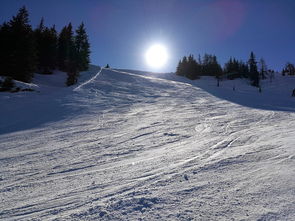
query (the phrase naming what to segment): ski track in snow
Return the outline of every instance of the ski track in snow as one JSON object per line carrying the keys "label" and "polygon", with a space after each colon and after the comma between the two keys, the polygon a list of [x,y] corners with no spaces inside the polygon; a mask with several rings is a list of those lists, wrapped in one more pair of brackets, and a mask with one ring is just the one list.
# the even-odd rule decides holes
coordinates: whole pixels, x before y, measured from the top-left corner
{"label": "ski track in snow", "polygon": [[87,81],[84,82],[75,88],[74,91],[77,91],[85,85],[89,84],[90,83],[96,79],[102,71],[103,69],[102,67],[97,74],[92,77],[92,78]]}
{"label": "ski track in snow", "polygon": [[[12,130],[19,124],[24,124],[24,120],[15,122],[15,126],[0,135],[1,154],[0,159],[0,220],[262,220],[295,220],[295,150],[295,112],[256,109],[235,104],[212,95],[200,88],[186,83],[116,70],[101,69],[94,77],[72,90],[67,89],[54,93],[53,100],[57,101],[53,115],[64,111],[63,116],[43,124],[33,124],[22,130]],[[45,99],[40,95],[32,95],[34,99],[30,101],[27,97],[20,98],[15,108],[26,107],[37,99]],[[50,114],[52,102],[44,103],[44,108],[50,111],[36,113],[42,117]]]}

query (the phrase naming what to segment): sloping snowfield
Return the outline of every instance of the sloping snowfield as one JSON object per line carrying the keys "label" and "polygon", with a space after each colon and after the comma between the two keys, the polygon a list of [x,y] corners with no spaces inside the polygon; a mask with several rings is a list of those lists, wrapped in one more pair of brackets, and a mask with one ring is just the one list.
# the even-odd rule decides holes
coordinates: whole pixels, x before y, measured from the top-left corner
{"label": "sloping snowfield", "polygon": [[[59,86],[42,85],[42,80],[36,80],[41,92],[5,93],[0,94],[1,109],[0,117],[0,220],[7,220],[264,220],[295,220],[295,98],[290,97],[291,89],[295,84],[294,78],[277,79],[283,89],[279,98],[275,82],[265,87],[265,92],[261,94],[242,82],[234,81],[226,81],[217,89],[215,79],[202,79],[191,85],[186,80],[167,74],[160,75],[141,72],[102,70],[92,67],[92,71],[84,74],[84,79],[78,87],[66,88]],[[237,84],[235,92],[231,90],[233,82]]]}

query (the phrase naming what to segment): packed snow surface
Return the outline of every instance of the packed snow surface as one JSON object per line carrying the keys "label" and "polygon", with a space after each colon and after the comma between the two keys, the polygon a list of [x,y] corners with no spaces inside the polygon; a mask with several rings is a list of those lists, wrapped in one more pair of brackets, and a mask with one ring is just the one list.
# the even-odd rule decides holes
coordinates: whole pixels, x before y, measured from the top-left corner
{"label": "packed snow surface", "polygon": [[295,98],[290,97],[295,84],[295,78],[278,76],[271,82],[264,80],[261,94],[256,88],[249,86],[245,80],[222,81],[220,87],[216,87],[216,79],[207,77],[193,82],[171,74],[160,74],[135,71],[102,69],[92,66],[89,72],[81,73],[81,79],[77,86],[66,88],[64,84],[65,74],[57,72],[52,76],[37,75],[34,84],[38,87],[38,92],[0,93],[0,220],[295,220]]}

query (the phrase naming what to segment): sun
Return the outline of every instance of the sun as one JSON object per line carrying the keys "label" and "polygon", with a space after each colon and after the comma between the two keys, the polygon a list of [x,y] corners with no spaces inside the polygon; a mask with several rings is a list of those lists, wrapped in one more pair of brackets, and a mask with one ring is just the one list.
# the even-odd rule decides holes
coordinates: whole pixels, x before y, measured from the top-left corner
{"label": "sun", "polygon": [[145,55],[146,62],[150,67],[155,68],[159,68],[163,67],[166,63],[168,59],[168,55],[167,50],[165,46],[161,44],[154,44],[148,49]]}

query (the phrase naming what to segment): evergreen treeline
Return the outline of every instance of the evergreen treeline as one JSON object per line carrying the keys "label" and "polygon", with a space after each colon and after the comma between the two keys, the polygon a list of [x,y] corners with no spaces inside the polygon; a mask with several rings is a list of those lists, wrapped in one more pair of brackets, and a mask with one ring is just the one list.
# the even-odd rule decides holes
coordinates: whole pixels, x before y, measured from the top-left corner
{"label": "evergreen treeline", "polygon": [[0,75],[10,76],[14,79],[26,82],[30,82],[32,80],[33,74],[36,69],[36,61],[37,57],[36,53],[34,37],[34,33],[29,23],[28,14],[27,10],[23,6],[19,11],[17,15],[15,16],[8,22],[3,23],[0,28],[0,46],[1,50],[0,55]]}
{"label": "evergreen treeline", "polygon": [[[221,77],[230,79],[232,80],[236,78],[249,78],[251,85],[256,87],[260,87],[260,79],[266,79],[267,75],[272,76],[273,71],[268,70],[264,59],[260,59],[257,63],[256,58],[253,52],[251,51],[249,59],[247,62],[240,61],[236,59],[231,57],[225,64],[223,69],[216,59],[218,58],[214,55],[205,54],[202,59],[200,55],[198,61],[191,54],[187,57],[185,56],[179,61],[176,72],[177,75],[184,76],[192,80],[200,78],[200,76],[215,76],[217,79],[217,86],[219,86],[219,81]],[[292,69],[292,65],[288,65],[285,69],[287,70],[286,72],[295,74],[295,68]]]}
{"label": "evergreen treeline", "polygon": [[225,62],[224,69],[224,73],[228,79],[233,79],[240,78],[244,77],[247,78],[249,74],[249,69],[247,63],[245,63],[242,61],[238,61],[238,60],[234,58],[230,58],[230,59],[226,64]]}
{"label": "evergreen treeline", "polygon": [[288,62],[285,66],[282,71],[282,74],[283,76],[288,75],[295,75],[295,68],[294,64]]}
{"label": "evergreen treeline", "polygon": [[219,77],[222,73],[222,69],[220,65],[217,61],[217,59],[215,55],[213,55],[205,54],[202,60],[199,56],[199,58],[197,62],[193,55],[189,55],[188,57],[184,56],[182,60],[180,60],[178,64],[176,73],[179,75],[184,76],[192,80],[197,79],[201,76],[203,76],[207,75]]}
{"label": "evergreen treeline", "polygon": [[22,7],[19,11],[17,15],[12,17],[12,19],[8,22],[3,23],[0,27],[0,75],[7,76],[19,81],[30,82],[32,81],[34,71],[43,74],[51,74],[55,68],[68,73],[67,86],[76,83],[79,72],[87,70],[90,62],[89,56],[90,54],[90,45],[88,41],[88,37],[83,23],[74,31],[71,23],[64,27],[58,35],[55,26],[49,27],[44,27],[44,19],[42,18],[37,28],[34,31],[29,23],[29,14],[25,7]]}

